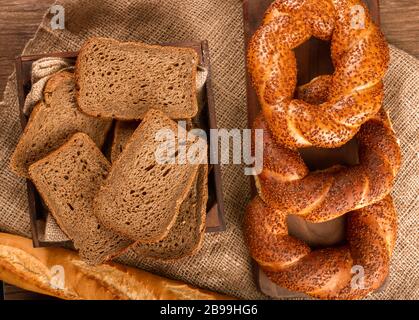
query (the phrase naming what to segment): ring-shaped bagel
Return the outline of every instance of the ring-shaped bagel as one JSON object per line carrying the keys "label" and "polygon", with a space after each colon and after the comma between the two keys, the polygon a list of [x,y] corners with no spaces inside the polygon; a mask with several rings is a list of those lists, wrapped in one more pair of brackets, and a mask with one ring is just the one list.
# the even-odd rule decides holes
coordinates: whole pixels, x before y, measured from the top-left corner
{"label": "ring-shaped bagel", "polygon": [[[390,195],[374,204],[352,212],[348,213],[346,227],[346,243],[337,247],[324,248],[313,250],[302,241],[289,235],[286,220],[288,213],[268,207],[259,196],[256,196],[248,206],[244,222],[244,234],[251,255],[262,268],[270,280],[282,287],[295,291],[302,292],[317,298],[326,299],[361,299],[381,286],[389,273],[389,264],[396,237],[397,227],[397,217]],[[360,281],[353,281],[353,276],[358,275]]]}
{"label": "ring-shaped bagel", "polygon": [[[276,142],[262,115],[257,116],[252,129],[263,129],[263,170],[255,179],[258,192],[264,201],[271,207],[304,217],[305,220],[313,222],[324,222],[338,217],[347,212],[367,206],[383,199],[392,189],[394,178],[399,169],[401,161],[401,154],[399,144],[386,113],[382,109],[376,116],[361,126],[360,130],[356,136],[359,148],[359,165],[346,167],[337,166],[324,170],[310,172],[299,152],[288,148]],[[299,96],[303,101],[307,100],[316,103],[324,97],[329,83],[329,76],[322,76],[299,88]]]}
{"label": "ring-shaped bagel", "polygon": [[[277,0],[269,7],[262,24],[252,37],[248,49],[248,67],[264,116],[273,135],[277,142],[290,148],[315,146],[324,147],[337,147],[349,141],[358,131],[361,125],[373,117],[380,109],[383,97],[383,87],[382,80],[388,67],[389,55],[388,45],[378,27],[373,23],[366,7],[360,0]],[[331,52],[334,69],[326,101],[319,105],[315,105],[306,101],[293,98],[297,82],[297,69],[294,49],[312,36],[325,40],[331,40]]]}

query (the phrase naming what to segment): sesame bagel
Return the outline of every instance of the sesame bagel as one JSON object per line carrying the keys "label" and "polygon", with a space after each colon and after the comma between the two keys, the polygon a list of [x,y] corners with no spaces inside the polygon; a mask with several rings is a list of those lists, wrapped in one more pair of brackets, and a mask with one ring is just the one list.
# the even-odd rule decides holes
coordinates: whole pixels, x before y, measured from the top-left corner
{"label": "sesame bagel", "polygon": [[[310,172],[299,152],[288,148],[276,142],[263,116],[259,115],[254,123],[253,129],[263,129],[263,170],[255,179],[258,192],[263,200],[271,207],[280,210],[286,210],[293,214],[301,216],[307,221],[319,223],[339,217],[347,212],[367,206],[383,199],[392,189],[394,178],[400,168],[401,158],[400,147],[387,115],[382,109],[378,114],[363,125],[356,136],[359,148],[359,164],[354,166],[335,166],[326,170],[322,170]],[[327,87],[327,78],[319,77],[303,87],[298,90],[301,99],[319,102]]]}
{"label": "sesame bagel", "polygon": [[[244,234],[251,255],[258,263],[273,282],[287,289],[305,293],[316,298],[327,299],[361,299],[381,286],[388,275],[390,260],[396,238],[397,220],[396,214],[391,197],[387,196],[382,200],[374,204],[352,212],[348,213],[346,228],[346,243],[339,246],[313,250],[302,241],[289,235],[286,220],[288,212],[274,209],[266,205],[260,197],[256,196],[248,206],[244,222]],[[361,271],[360,283],[353,281],[354,273]]]}
{"label": "sesame bagel", "polygon": [[[274,138],[262,114],[254,122],[253,129],[263,129],[263,171],[255,178],[258,194],[248,206],[244,222],[244,234],[251,255],[265,272],[270,280],[282,287],[307,294],[320,299],[361,299],[380,287],[388,275],[390,259],[394,246],[397,228],[397,219],[390,193],[394,178],[400,168],[401,158],[400,148],[386,113],[382,110],[363,124],[356,137],[359,149],[359,164],[352,166],[335,165],[325,170],[310,171],[299,152],[277,142]],[[287,219],[288,214],[298,215],[309,221],[316,223],[329,221],[346,213],[346,242],[334,247],[314,249],[288,233]],[[299,99],[315,104],[319,104],[326,99],[332,78],[328,76],[321,76],[298,88],[297,93]],[[354,283],[354,275],[360,271],[361,283]]]}
{"label": "sesame bagel", "polygon": [[[355,135],[363,124],[375,116],[381,107],[383,96],[383,78],[388,66],[389,58],[388,46],[380,30],[373,22],[365,5],[359,0],[279,0],[272,3],[266,13],[262,24],[252,37],[248,47],[248,69],[266,121],[276,141],[281,144],[293,149],[312,146],[332,148],[343,145]],[[331,40],[331,56],[335,71],[330,78],[330,86],[323,102],[318,105],[294,97],[297,81],[297,69],[294,49],[312,36],[324,40]]]}

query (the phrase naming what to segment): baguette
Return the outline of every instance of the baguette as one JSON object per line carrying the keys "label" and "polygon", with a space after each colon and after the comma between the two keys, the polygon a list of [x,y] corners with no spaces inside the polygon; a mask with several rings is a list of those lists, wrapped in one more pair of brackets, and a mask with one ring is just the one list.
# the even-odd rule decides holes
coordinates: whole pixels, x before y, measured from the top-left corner
{"label": "baguette", "polygon": [[[184,300],[189,299],[205,300],[210,299],[232,299],[230,297],[194,287],[185,283],[161,277],[145,271],[111,262],[97,266],[89,266],[73,251],[61,248],[33,248],[31,239],[4,233],[0,233],[0,279],[13,285],[29,290],[66,299],[100,300],[121,299],[150,300],[154,299],[169,300],[180,299]],[[60,274],[52,272],[58,266],[62,266],[64,281],[60,287]]]}

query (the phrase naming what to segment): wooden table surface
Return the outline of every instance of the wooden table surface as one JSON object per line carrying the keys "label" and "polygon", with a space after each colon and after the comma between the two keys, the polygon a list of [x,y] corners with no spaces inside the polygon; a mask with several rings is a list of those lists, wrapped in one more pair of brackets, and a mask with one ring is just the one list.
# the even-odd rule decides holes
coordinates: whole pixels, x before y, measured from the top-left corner
{"label": "wooden table surface", "polygon": [[[33,35],[45,12],[55,0],[0,0],[0,101],[3,96],[3,90],[8,76],[13,70],[14,58],[20,54],[25,44]],[[381,27],[389,42],[406,51],[419,59],[419,0],[381,0],[380,4],[381,16]],[[21,298],[32,299],[42,297],[37,295],[25,293],[24,291],[8,285],[5,290],[7,299]]]}

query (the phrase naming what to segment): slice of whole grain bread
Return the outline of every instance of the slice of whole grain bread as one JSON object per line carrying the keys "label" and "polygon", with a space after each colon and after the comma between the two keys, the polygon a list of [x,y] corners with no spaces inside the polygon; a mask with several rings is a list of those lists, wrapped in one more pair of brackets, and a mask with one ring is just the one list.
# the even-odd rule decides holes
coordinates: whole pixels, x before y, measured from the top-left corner
{"label": "slice of whole grain bread", "polygon": [[194,49],[154,45],[150,45],[138,42],[122,42],[112,39],[94,37],[86,41],[80,50],[76,64],[77,99],[81,110],[90,115],[99,117],[114,118],[121,120],[138,120],[143,118],[150,107],[164,111],[171,119],[191,118],[195,116],[198,111],[196,93],[196,75],[198,63],[198,56]]}
{"label": "slice of whole grain bread", "polygon": [[139,122],[135,121],[116,121],[113,138],[111,150],[111,162],[114,163],[122,151],[125,145],[139,124]]}
{"label": "slice of whole grain bread", "polygon": [[29,175],[50,211],[60,227],[69,238],[73,240],[75,248],[79,250],[80,256],[90,264],[98,264],[111,259],[124,251],[133,242],[118,235],[101,224],[93,213],[93,198],[106,177],[110,168],[109,163],[91,139],[85,133],[76,133],[65,144],[44,158],[36,162],[29,167]]}
{"label": "slice of whole grain bread", "polygon": [[94,118],[79,111],[76,105],[75,94],[75,84],[73,74],[64,70],[52,76],[47,83],[44,90],[44,101],[37,104],[31,114],[28,122],[11,158],[10,165],[13,172],[20,176],[28,178],[28,169],[30,165],[48,154],[59,147],[73,135],[78,132],[83,132],[89,135],[100,148],[103,145],[106,134],[111,125],[111,121],[107,120]]}
{"label": "slice of whole grain bread", "polygon": [[206,213],[206,206],[208,198],[208,188],[207,184],[208,166],[204,164],[199,167],[198,174],[190,191],[187,197],[181,205],[180,212],[173,227],[170,230],[167,236],[163,239],[156,243],[148,244],[137,243],[130,248],[137,254],[144,257],[156,259],[171,260],[179,259],[188,256],[192,255],[198,252],[202,245],[205,231]]}
{"label": "slice of whole grain bread", "polygon": [[[151,109],[146,115],[141,123],[132,135],[122,152],[114,164],[105,182],[100,189],[94,203],[95,213],[99,220],[106,226],[135,241],[146,243],[157,242],[165,237],[176,220],[181,205],[188,193],[197,174],[199,163],[192,164],[187,161],[179,164],[181,155],[179,145],[182,144],[189,150],[191,142],[180,138],[187,135],[186,129],[180,127],[164,113],[158,110]],[[156,159],[159,148],[163,146],[162,140],[157,139],[159,133],[172,134],[175,139],[176,144],[167,146],[167,153],[173,155],[174,163],[163,163]]]}

